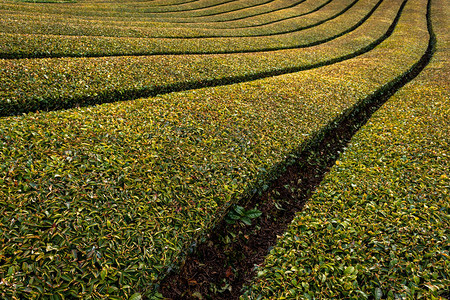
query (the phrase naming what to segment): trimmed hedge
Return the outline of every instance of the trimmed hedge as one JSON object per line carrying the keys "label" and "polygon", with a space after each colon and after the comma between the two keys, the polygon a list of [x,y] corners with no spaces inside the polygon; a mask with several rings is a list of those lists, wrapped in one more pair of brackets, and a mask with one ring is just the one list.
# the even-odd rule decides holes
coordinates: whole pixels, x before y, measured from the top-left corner
{"label": "trimmed hedge", "polygon": [[[447,26],[448,7],[443,0],[432,0],[433,27],[437,34],[437,50],[430,63],[420,75],[401,89],[376,112],[369,121],[352,139],[350,144],[312,197],[303,212],[299,213],[266,259],[265,265],[258,270],[258,278],[253,286],[247,288],[244,299],[288,299],[444,299],[439,296],[442,292],[449,292],[450,282],[450,211],[449,194],[450,146],[448,116],[450,112],[450,84],[444,75],[450,71],[448,48],[450,42]],[[419,12],[425,11],[426,1],[407,2]],[[424,24],[417,28],[423,30]]]}
{"label": "trimmed hedge", "polygon": [[[335,99],[334,92],[327,82],[312,84],[326,74],[318,72],[303,79],[297,76],[236,85],[168,95],[163,97],[75,110],[1,119],[0,123],[1,141],[1,174],[7,174],[0,184],[2,265],[0,273],[6,283],[0,287],[8,298],[13,295],[56,294],[101,297],[128,296],[137,291],[144,293],[163,276],[168,268],[174,267],[181,251],[187,249],[199,233],[207,232],[215,218],[233,201],[240,197],[275,165],[285,160],[293,145],[299,145],[306,136],[326,124],[327,120],[355,100],[355,96],[341,95],[344,100]],[[306,96],[313,88],[329,89],[328,93],[317,91],[317,97]],[[304,106],[298,106],[297,93],[305,94]],[[306,85],[285,87],[297,78]]]}
{"label": "trimmed hedge", "polygon": [[228,83],[296,71],[331,63],[357,55],[367,51],[387,37],[396,17],[400,12],[401,0],[383,2],[370,18],[355,30],[343,36],[323,44],[299,50],[287,50],[272,52],[223,55],[128,57],[94,58],[35,59],[25,60],[0,60],[0,75],[3,79],[0,88],[0,115],[7,115],[38,110],[58,109],[128,99],[141,95],[206,85],[210,83]]}
{"label": "trimmed hedge", "polygon": [[169,94],[158,97],[72,110],[5,118],[0,120],[0,173],[7,176],[0,178],[0,258],[2,262],[0,269],[0,293],[2,297],[75,296],[86,298],[123,298],[139,292],[151,298],[159,281],[169,269],[175,268],[188,250],[221,219],[230,205],[256,192],[285,165],[290,156],[298,151],[306,141],[367,97],[403,74],[417,59],[424,47],[423,42],[427,37],[416,12],[406,9],[393,36],[372,51],[358,58],[317,69],[239,84]]}

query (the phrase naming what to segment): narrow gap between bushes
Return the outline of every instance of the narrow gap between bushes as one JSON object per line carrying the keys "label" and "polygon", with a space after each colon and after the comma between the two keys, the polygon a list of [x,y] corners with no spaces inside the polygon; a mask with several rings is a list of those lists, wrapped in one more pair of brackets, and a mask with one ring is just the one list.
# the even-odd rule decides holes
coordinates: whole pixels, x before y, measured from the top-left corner
{"label": "narrow gap between bushes", "polygon": [[[292,67],[268,71],[245,75],[232,76],[224,78],[203,80],[191,82],[182,82],[135,90],[128,90],[124,91],[116,90],[109,90],[96,93],[96,95],[84,96],[75,96],[71,98],[47,98],[29,105],[28,107],[24,108],[19,104],[14,103],[4,104],[0,109],[0,117],[4,117],[12,115],[12,111],[16,115],[40,110],[45,111],[51,111],[96,105],[97,104],[117,102],[149,97],[165,94],[209,87],[225,86],[245,82],[312,69],[337,63],[346,60],[354,58],[368,52],[373,49],[391,36],[401,16],[403,10],[408,0],[404,0],[398,11],[396,16],[389,28],[381,37],[370,44],[352,53],[328,60],[306,66]],[[360,25],[357,24],[344,33],[348,33]],[[359,23],[363,24],[373,11]]]}
{"label": "narrow gap between bushes", "polygon": [[252,225],[243,225],[239,222],[231,225],[224,220],[216,226],[204,241],[200,243],[194,253],[188,255],[183,265],[178,272],[169,274],[163,281],[159,291],[168,299],[239,299],[243,285],[251,282],[255,275],[255,267],[262,264],[269,250],[276,242],[277,236],[284,232],[296,213],[301,210],[308,199],[337,159],[355,133],[364,125],[374,112],[378,109],[399,89],[418,75],[429,62],[435,50],[436,39],[432,29],[430,18],[430,6],[431,0],[429,0],[427,11],[428,29],[430,36],[427,50],[421,58],[410,70],[363,101],[339,120],[335,122],[310,142],[303,151],[298,154],[293,164],[287,167],[277,180],[271,183],[267,190],[260,195],[253,196],[244,206],[246,211],[256,207],[263,213],[260,217],[252,220]]}

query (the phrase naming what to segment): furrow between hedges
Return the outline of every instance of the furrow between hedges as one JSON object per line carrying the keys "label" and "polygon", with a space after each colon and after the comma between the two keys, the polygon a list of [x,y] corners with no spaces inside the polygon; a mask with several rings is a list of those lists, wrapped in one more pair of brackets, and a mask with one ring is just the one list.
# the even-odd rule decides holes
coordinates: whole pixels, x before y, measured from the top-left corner
{"label": "furrow between hedges", "polygon": [[[331,44],[322,50],[312,47],[309,52],[303,53],[307,59],[300,57],[295,53],[280,53],[280,56],[271,56],[267,57],[273,65],[269,71],[259,71],[257,67],[261,65],[257,58],[250,57],[246,68],[247,75],[226,76],[226,68],[223,78],[203,79],[189,82],[181,79],[174,83],[137,89],[122,89],[118,90],[111,88],[104,90],[99,89],[82,93],[78,96],[73,94],[81,92],[69,90],[70,96],[60,97],[66,89],[57,90],[56,96],[42,94],[31,97],[25,97],[22,102],[14,101],[9,102],[4,99],[0,110],[0,115],[5,116],[14,113],[21,113],[39,110],[53,110],[64,109],[76,106],[83,106],[109,102],[128,100],[149,96],[204,87],[209,87],[226,85],[306,70],[336,63],[356,57],[369,51],[384,41],[393,33],[407,1],[403,1],[399,8],[392,7],[396,12],[392,22],[385,32],[378,37],[356,46],[356,52],[354,43],[345,42],[346,35],[342,37],[344,45],[338,39],[335,44]],[[13,93],[20,94],[22,98],[29,93],[22,89],[15,91],[11,85],[4,88],[12,94],[2,96],[3,99],[14,98]],[[352,32],[356,38],[360,34],[368,35],[367,29],[378,23],[380,15],[376,17],[373,25],[367,24],[368,28],[361,28],[361,33],[357,31]],[[296,60],[305,61],[305,63],[279,69],[280,64]],[[332,58],[321,60],[314,57],[317,55],[321,56],[320,52],[326,52]],[[35,95],[38,91],[38,86],[34,87],[31,80],[37,76],[31,76],[29,86]],[[9,70],[17,74],[24,74],[20,69],[15,71],[9,66],[5,66],[4,70]],[[147,64],[158,66],[158,59],[153,62],[146,62]],[[239,55],[239,64],[243,64],[245,58]],[[195,76],[193,70],[189,68],[190,79]],[[204,66],[214,66],[210,61],[205,61]],[[173,62],[172,64],[180,68],[181,62]],[[225,62],[219,60],[217,65],[224,66]],[[17,79],[11,78],[11,83],[18,83]],[[60,66],[56,65],[51,69],[60,70]],[[229,63],[230,57],[222,57]],[[41,68],[39,67],[28,67],[25,63],[24,68]],[[126,75],[136,77],[141,75],[135,74]],[[67,61],[61,61],[62,65],[67,65]],[[247,74],[252,69],[256,69],[253,73]],[[48,75],[44,74],[37,77],[42,78]],[[21,75],[21,83],[26,79]],[[39,86],[46,86],[43,81]],[[87,71],[76,71],[82,74]],[[229,73],[237,73],[234,69]],[[384,30],[379,25],[377,29]],[[193,60],[188,59],[191,65]],[[47,88],[51,91],[52,85]],[[353,35],[348,37],[353,40]],[[345,52],[340,53],[341,49]],[[141,66],[143,62],[138,64]],[[68,74],[67,76],[75,76]]]}
{"label": "furrow between hedges", "polygon": [[[176,299],[189,299],[193,297],[212,297],[216,299],[238,299],[241,294],[241,287],[253,280],[258,266],[262,264],[269,250],[291,222],[297,212],[302,210],[306,202],[336,161],[340,153],[344,151],[350,140],[378,109],[393,95],[406,84],[418,76],[429,63],[436,48],[436,40],[430,20],[430,1],[428,1],[427,12],[427,26],[429,34],[428,45],[425,52],[411,68],[363,100],[340,116],[308,141],[301,152],[292,159],[292,163],[260,194],[241,204],[245,212],[257,207],[263,214],[259,219],[255,219],[249,227],[241,224],[230,225],[226,218],[212,230],[210,234],[186,260],[179,271],[165,278],[161,290],[165,297]],[[259,296],[252,293],[250,298]]]}

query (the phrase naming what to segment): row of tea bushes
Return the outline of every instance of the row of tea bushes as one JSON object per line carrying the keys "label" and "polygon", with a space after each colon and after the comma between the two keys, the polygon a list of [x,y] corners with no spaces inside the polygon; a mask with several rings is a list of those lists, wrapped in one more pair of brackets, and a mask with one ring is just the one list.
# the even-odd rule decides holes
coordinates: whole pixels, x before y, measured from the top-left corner
{"label": "row of tea bushes", "polygon": [[412,9],[418,0],[405,10],[393,35],[374,50],[360,57],[322,68],[239,84],[174,93],[158,97],[71,110],[4,118],[0,120],[0,174],[7,174],[0,179],[0,279],[0,296],[7,298],[30,298],[56,296],[91,298],[123,298],[139,292],[149,297],[167,270],[177,266],[184,253],[222,217],[230,205],[255,192],[285,164],[291,154],[296,152],[307,140],[350,109],[406,72],[419,58],[427,38],[417,12]]}
{"label": "row of tea bushes", "polygon": [[[111,25],[96,21],[81,21],[77,19],[69,23],[66,18],[60,15],[44,17],[40,15],[24,18],[23,14],[18,14],[7,16],[3,16],[0,20],[0,31],[6,33],[66,35],[73,36],[98,36],[121,37],[148,38],[191,38],[214,37],[231,37],[264,36],[293,32],[312,27],[334,18],[357,2],[354,0],[336,0],[322,9],[314,13],[301,14],[299,17],[294,16],[283,20],[273,22],[263,25],[240,28],[233,27],[229,28],[207,28],[184,28],[181,23],[174,28],[151,27],[147,25],[143,27],[128,24],[124,27],[123,24]],[[308,6],[303,8],[311,10]],[[152,20],[152,24],[157,20]],[[315,7],[312,3],[310,6]]]}
{"label": "row of tea bushes", "polygon": [[[247,290],[243,299],[403,299],[443,299],[438,296],[443,292],[449,292],[450,282],[450,142],[448,117],[450,113],[450,86],[446,75],[450,70],[449,60],[448,7],[443,0],[433,0],[433,26],[437,33],[437,51],[431,62],[419,76],[396,93],[369,121],[353,138],[350,144],[314,194],[303,212],[299,213],[266,259],[264,267],[258,270],[258,278],[255,284]],[[423,4],[417,8],[425,9]]]}
{"label": "row of tea bushes", "polygon": [[3,44],[0,50],[0,57],[14,58],[29,57],[92,56],[129,55],[170,54],[200,53],[205,54],[211,53],[250,52],[305,47],[324,42],[339,36],[360,25],[378,6],[383,0],[360,0],[344,13],[322,24],[303,30],[271,36],[213,38],[184,39],[156,38],[123,38],[91,36],[66,36],[18,34],[0,33],[0,40]]}
{"label": "row of tea bushes", "polygon": [[[85,297],[126,297],[136,292],[144,292],[159,280],[167,268],[173,267],[181,251],[189,247],[198,233],[207,232],[216,215],[233,199],[239,198],[267,170],[285,159],[294,146],[302,143],[307,135],[318,129],[357,99],[358,93],[349,95],[355,88],[351,85],[332,85],[324,79],[317,83],[326,73],[317,71],[308,76],[287,75],[280,79],[272,79],[224,87],[172,94],[160,97],[62,112],[57,112],[2,119],[0,123],[1,173],[7,176],[0,181],[1,238],[0,242],[2,262],[0,269],[2,297],[32,298],[36,295],[49,293]],[[317,88],[316,95],[308,95]],[[298,102],[298,94],[305,98]]]}
{"label": "row of tea bushes", "polygon": [[326,43],[300,50],[295,49],[272,52],[225,55],[207,55],[132,57],[84,58],[0,60],[0,75],[3,79],[0,86],[0,115],[5,116],[29,111],[67,108],[79,105],[90,105],[98,103],[129,99],[134,95],[169,90],[176,87],[185,88],[204,84],[208,81],[215,81],[223,83],[246,80],[257,77],[296,71],[344,59],[368,50],[388,36],[389,31],[395,24],[394,20],[401,14],[401,0],[383,2],[380,7],[370,18],[354,31]]}

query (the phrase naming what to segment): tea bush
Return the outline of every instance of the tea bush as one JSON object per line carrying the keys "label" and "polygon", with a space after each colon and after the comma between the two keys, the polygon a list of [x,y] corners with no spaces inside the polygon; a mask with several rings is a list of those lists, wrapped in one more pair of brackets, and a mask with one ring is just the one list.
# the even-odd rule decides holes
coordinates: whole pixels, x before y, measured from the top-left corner
{"label": "tea bush", "polygon": [[123,298],[139,292],[150,297],[167,270],[177,267],[186,252],[223,217],[229,206],[254,192],[277,173],[287,161],[306,141],[367,97],[403,75],[426,48],[427,33],[417,12],[407,6],[393,35],[372,51],[359,57],[321,68],[239,84],[174,93],[152,98],[63,111],[4,118],[0,121],[1,153],[1,174],[7,174],[0,180],[1,217],[1,292],[3,297],[31,297],[55,295],[100,298]]}
{"label": "tea bush", "polygon": [[[307,204],[307,208],[297,216],[266,259],[265,266],[259,269],[257,282],[248,289],[244,298],[259,299],[275,298],[324,299],[339,298],[358,299],[442,299],[439,295],[450,287],[449,241],[450,231],[449,156],[450,142],[448,134],[449,94],[449,82],[441,75],[449,71],[448,52],[449,39],[445,24],[448,9],[441,0],[432,2],[433,27],[437,34],[437,50],[431,62],[419,76],[396,93],[369,121],[352,139],[350,144]],[[425,10],[426,0],[416,4],[418,10]]]}

